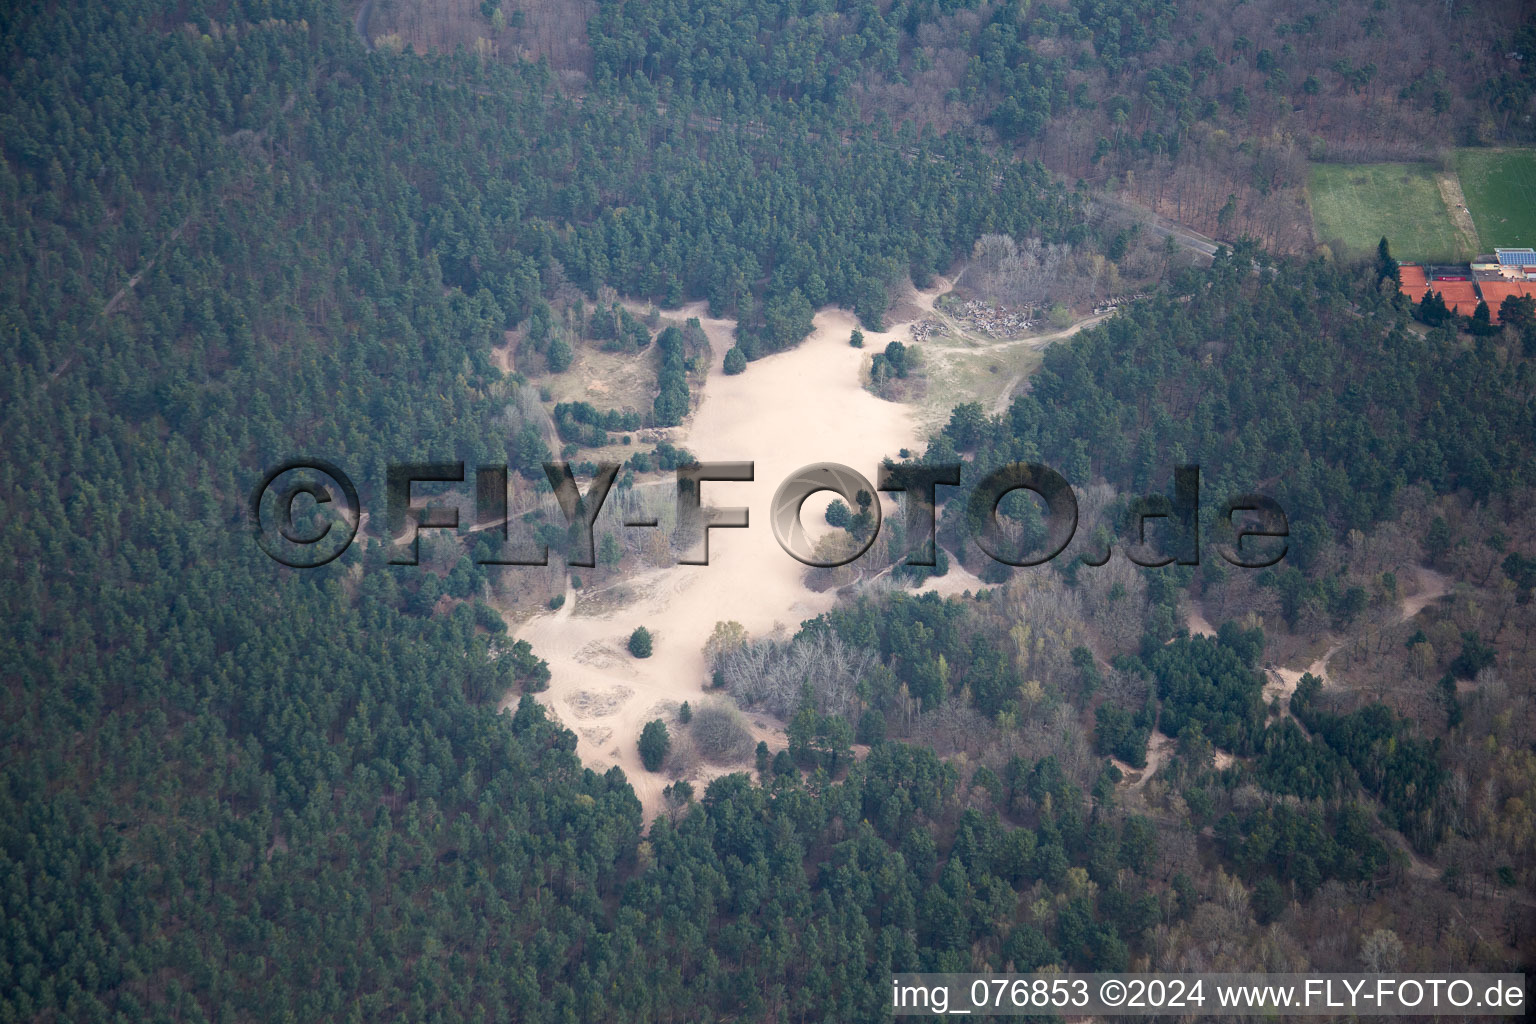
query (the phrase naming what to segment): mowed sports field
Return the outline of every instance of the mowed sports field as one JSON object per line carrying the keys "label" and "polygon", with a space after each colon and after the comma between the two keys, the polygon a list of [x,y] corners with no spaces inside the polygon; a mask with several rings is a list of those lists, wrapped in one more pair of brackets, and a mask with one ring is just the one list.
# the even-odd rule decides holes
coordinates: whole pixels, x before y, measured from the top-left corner
{"label": "mowed sports field", "polygon": [[1316,241],[1345,249],[1337,256],[1356,256],[1374,249],[1381,238],[1388,237],[1394,257],[1408,261],[1442,260],[1476,255],[1465,250],[1428,164],[1406,163],[1315,164],[1311,170],[1310,195]]}
{"label": "mowed sports field", "polygon": [[1480,239],[1489,250],[1495,247],[1536,247],[1536,149],[1462,149],[1457,152],[1455,167]]}
{"label": "mowed sports field", "polygon": [[1394,256],[1405,261],[1463,260],[1498,247],[1536,246],[1536,149],[1461,149],[1456,152],[1453,171],[1438,171],[1429,163],[1316,164],[1311,168],[1310,197],[1316,241],[1340,249],[1339,256],[1356,256],[1372,250],[1383,235],[1389,239]]}

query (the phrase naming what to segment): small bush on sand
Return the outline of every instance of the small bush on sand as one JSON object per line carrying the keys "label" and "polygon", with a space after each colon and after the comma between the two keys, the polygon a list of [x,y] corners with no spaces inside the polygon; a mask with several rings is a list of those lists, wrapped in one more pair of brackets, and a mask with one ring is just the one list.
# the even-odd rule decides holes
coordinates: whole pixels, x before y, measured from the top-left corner
{"label": "small bush on sand", "polygon": [[745,759],[752,751],[752,738],[741,711],[727,704],[715,700],[694,710],[689,730],[699,754],[706,759],[718,763],[736,762]]}

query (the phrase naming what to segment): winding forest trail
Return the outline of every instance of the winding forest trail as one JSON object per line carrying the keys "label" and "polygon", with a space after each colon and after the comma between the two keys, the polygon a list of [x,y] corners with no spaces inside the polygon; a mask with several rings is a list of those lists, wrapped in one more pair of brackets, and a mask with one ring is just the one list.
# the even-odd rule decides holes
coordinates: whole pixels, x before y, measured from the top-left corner
{"label": "winding forest trail", "polygon": [[[1289,700],[1304,674],[1309,674],[1321,680],[1326,687],[1338,684],[1328,671],[1328,664],[1335,654],[1354,643],[1358,638],[1333,638],[1324,653],[1303,670],[1267,666],[1265,670],[1268,679],[1263,692],[1266,703],[1276,698],[1280,699],[1283,712],[1306,734],[1306,727],[1296,720],[1289,707]],[[1451,581],[1441,573],[1423,566],[1414,566],[1412,571],[1416,582],[1416,593],[1399,597],[1398,623],[1410,621],[1430,604],[1449,594],[1453,590]],[[1394,829],[1384,828],[1384,832],[1405,858],[1407,875],[1420,881],[1435,882],[1441,878],[1441,871],[1417,854],[1402,833]]]}
{"label": "winding forest trail", "polygon": [[[1303,670],[1286,669],[1273,666],[1265,666],[1266,682],[1262,691],[1265,704],[1276,698],[1280,699],[1284,714],[1296,721],[1288,706],[1289,699],[1304,674],[1310,674],[1323,680],[1326,686],[1332,683],[1327,671],[1328,661],[1340,650],[1354,642],[1355,638],[1334,638],[1324,653]],[[1451,592],[1451,582],[1439,572],[1416,565],[1413,570],[1417,583],[1416,593],[1399,598],[1399,623],[1413,618],[1429,604]],[[1155,729],[1149,737],[1146,768],[1138,769],[1116,759],[1110,758],[1126,777],[1122,784],[1131,789],[1142,789],[1164,762],[1173,740]],[[1190,600],[1185,622],[1191,634],[1213,636],[1216,632],[1198,603]],[[1438,872],[1415,854],[1402,836],[1393,832],[1394,840],[1409,857],[1409,873],[1420,878],[1438,878]],[[1228,752],[1214,751],[1217,769],[1225,769],[1237,759]]]}
{"label": "winding forest trail", "polygon": [[[1303,670],[1267,666],[1265,670],[1270,680],[1263,689],[1266,703],[1278,697],[1289,714],[1287,703],[1304,674],[1310,674],[1322,680],[1325,685],[1333,685],[1334,681],[1328,673],[1328,663],[1336,653],[1355,642],[1358,637],[1332,638],[1324,653]],[[1451,581],[1441,574],[1424,566],[1413,566],[1413,572],[1418,586],[1414,594],[1399,597],[1399,622],[1405,622],[1417,616],[1426,606],[1451,592]]]}
{"label": "winding forest trail", "polygon": [[374,0],[364,0],[357,13],[354,20],[354,28],[365,48],[371,52],[375,49],[369,36],[368,31],[373,8]]}

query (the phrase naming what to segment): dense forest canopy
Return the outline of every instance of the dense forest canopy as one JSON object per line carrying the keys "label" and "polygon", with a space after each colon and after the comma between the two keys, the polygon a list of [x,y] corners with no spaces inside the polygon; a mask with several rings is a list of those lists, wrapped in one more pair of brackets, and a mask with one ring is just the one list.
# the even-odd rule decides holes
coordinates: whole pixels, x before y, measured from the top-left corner
{"label": "dense forest canopy", "polygon": [[1536,23],[1517,0],[1465,9],[1420,0],[1355,0],[1345,4],[1272,0],[1093,2],[835,2],[750,3],[744,0],[608,0],[590,23],[591,72],[595,86],[644,77],[669,96],[683,95],[709,109],[754,113],[787,102],[833,123],[911,120],[938,128],[980,125],[1005,144],[1067,176],[1122,186],[1131,198],[1223,238],[1248,234],[1289,250],[1305,250],[1312,241],[1304,204],[1307,160],[1437,160],[1449,146],[1530,142],[1536,129]]}
{"label": "dense forest canopy", "polygon": [[[250,483],[294,452],[324,454],[380,488],[389,463],[450,457],[537,473],[551,447],[634,429],[625,412],[571,402],[547,417],[491,355],[507,336],[607,290],[668,305],[696,298],[740,319],[739,351],[752,358],[798,342],[828,302],[880,323],[894,285],[942,272],[986,232],[1096,247],[1081,195],[1003,146],[1050,112],[1085,101],[1068,51],[1024,61],[1023,38],[1090,42],[1107,75],[1176,38],[1180,6],[1049,5],[1020,26],[1021,6],[768,4],[749,25],[737,5],[602,5],[591,23],[592,91],[572,97],[546,64],[365,47],[348,12],[317,0],[243,0],[175,5],[23,2],[0,11],[0,283],[4,701],[0,705],[0,1017],[45,1020],[791,1020],[868,1018],[881,1013],[890,971],[1194,964],[1204,940],[1289,914],[1326,932],[1347,885],[1369,898],[1405,870],[1388,828],[1427,852],[1443,842],[1491,845],[1485,862],[1528,890],[1535,863],[1524,719],[1467,694],[1453,771],[1421,722],[1302,690],[1286,710],[1254,694],[1266,632],[1228,622],[1212,640],[1179,637],[1180,595],[1195,573],[1046,569],[965,601],[876,593],[737,653],[762,668],[749,692],[742,661],[721,663],[724,686],[785,715],[790,747],[647,823],[624,774],[583,769],[575,740],[531,698],[549,671],[487,603],[483,569],[391,574],[379,543],[359,544],[325,569],[295,573],[262,556],[245,529]],[[1200,460],[1213,487],[1273,486],[1295,519],[1296,564],[1263,579],[1291,623],[1363,611],[1329,544],[1390,521],[1420,491],[1445,499],[1433,551],[1447,571],[1490,534],[1450,502],[1506,501],[1531,482],[1532,379],[1520,346],[1419,330],[1367,269],[1268,259],[1247,246],[1051,353],[1031,389],[997,417],[962,412],[927,453],[990,462],[1038,456],[1127,493],[1155,489],[1167,465]],[[976,62],[956,88],[1007,96],[981,118],[892,124],[857,108],[865,85],[830,69],[906,75],[918,58],[910,38],[985,13]],[[1403,648],[1451,678],[1446,706],[1463,715],[1457,680],[1513,657],[1443,623]],[[1179,748],[1164,775],[1170,827],[1129,805],[1110,756],[1144,755],[1159,721]],[[659,422],[687,415],[690,327],[655,337]],[[1338,965],[1355,954],[1266,933],[1243,956]],[[805,693],[790,669],[837,646],[861,653]],[[1486,578],[1528,579],[1529,537],[1507,537]],[[654,340],[606,305],[616,349]],[[1494,965],[1505,950],[1467,942],[1456,963]],[[1486,102],[1521,110],[1518,74]],[[653,458],[671,469],[687,454],[658,444]],[[1204,595],[1237,585],[1200,570]],[[1090,757],[1081,721],[1102,723]]]}
{"label": "dense forest canopy", "polygon": [[[1371,270],[1348,273],[1321,261],[1269,264],[1266,258],[1241,246],[1237,253],[1220,254],[1210,271],[1191,275],[1086,335],[1077,344],[1050,348],[1027,393],[1016,398],[1004,416],[979,420],[959,410],[925,457],[933,462],[949,461],[962,449],[974,452],[975,475],[1011,461],[1041,459],[1080,483],[1103,477],[1128,494],[1172,491],[1173,466],[1198,464],[1208,525],[1227,497],[1259,491],[1278,499],[1292,525],[1287,567],[1311,568],[1325,543],[1392,516],[1402,488],[1422,484],[1438,492],[1466,491],[1477,501],[1531,487],[1532,438],[1536,436],[1536,380],[1529,360],[1511,359],[1487,340],[1463,345],[1451,329],[1428,333],[1410,329],[1407,308],[1394,292],[1380,290]],[[950,509],[960,519],[961,498]]]}

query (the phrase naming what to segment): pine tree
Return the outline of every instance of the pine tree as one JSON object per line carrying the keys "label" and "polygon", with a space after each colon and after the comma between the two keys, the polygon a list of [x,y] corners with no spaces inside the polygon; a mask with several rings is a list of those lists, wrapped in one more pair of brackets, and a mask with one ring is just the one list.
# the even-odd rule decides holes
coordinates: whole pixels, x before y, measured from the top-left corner
{"label": "pine tree", "polygon": [[660,770],[670,750],[670,736],[663,720],[657,719],[646,724],[642,731],[638,744],[642,762],[646,769],[653,772]]}
{"label": "pine tree", "polygon": [[1486,301],[1480,300],[1477,305],[1471,318],[1470,329],[1472,334],[1480,336],[1487,336],[1496,332],[1497,328],[1492,324],[1490,311]]}
{"label": "pine tree", "polygon": [[1376,261],[1376,270],[1378,281],[1389,278],[1395,283],[1400,283],[1400,275],[1399,264],[1391,255],[1387,238],[1383,237],[1379,242]]}

